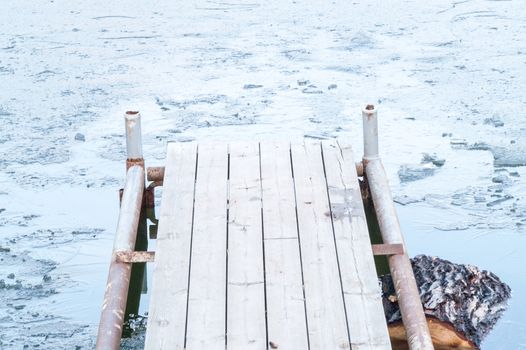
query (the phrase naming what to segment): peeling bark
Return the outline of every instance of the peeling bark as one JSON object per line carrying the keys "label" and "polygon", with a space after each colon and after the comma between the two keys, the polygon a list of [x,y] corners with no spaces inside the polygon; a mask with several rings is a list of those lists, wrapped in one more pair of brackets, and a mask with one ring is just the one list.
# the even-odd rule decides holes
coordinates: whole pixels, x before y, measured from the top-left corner
{"label": "peeling bark", "polygon": [[[506,308],[506,304],[511,294],[509,286],[504,283],[494,274],[471,265],[455,264],[439,258],[420,255],[411,259],[412,264],[421,299],[436,348],[478,349],[483,339],[492,329]],[[390,275],[385,275],[380,278],[382,285],[383,304],[390,331],[392,341],[395,348],[404,348],[405,338],[405,332],[401,323],[401,317],[393,284]]]}

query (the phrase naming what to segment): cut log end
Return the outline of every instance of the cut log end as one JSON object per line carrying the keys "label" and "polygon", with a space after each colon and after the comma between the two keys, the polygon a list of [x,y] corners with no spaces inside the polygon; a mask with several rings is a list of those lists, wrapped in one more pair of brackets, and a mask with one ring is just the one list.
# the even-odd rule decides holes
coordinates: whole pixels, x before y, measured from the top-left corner
{"label": "cut log end", "polygon": [[[466,339],[464,335],[456,331],[452,325],[432,317],[427,317],[427,322],[435,350],[457,349],[460,350],[471,350],[478,349],[473,343]],[[409,350],[408,344],[407,342],[405,329],[401,321],[389,324],[388,329],[393,349],[396,350]]]}
{"label": "cut log end", "polygon": [[[420,295],[431,333],[437,349],[478,349],[483,339],[491,330],[506,309],[506,305],[511,293],[511,289],[494,274],[470,265],[455,264],[449,261],[435,257],[420,255],[411,259],[412,265]],[[405,332],[401,323],[401,316],[393,283],[390,275],[380,276],[384,309],[392,338],[393,344],[400,344],[400,349],[408,348],[405,339]]]}

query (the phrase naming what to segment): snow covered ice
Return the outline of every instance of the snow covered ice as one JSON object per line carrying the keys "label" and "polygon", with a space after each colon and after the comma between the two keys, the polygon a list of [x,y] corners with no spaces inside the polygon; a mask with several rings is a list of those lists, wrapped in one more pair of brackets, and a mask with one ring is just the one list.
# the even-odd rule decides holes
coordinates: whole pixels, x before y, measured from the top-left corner
{"label": "snow covered ice", "polygon": [[[19,348],[44,343],[41,348],[93,348],[118,210],[117,189],[123,185],[125,149],[122,113],[130,108],[140,110],[143,117],[143,140],[147,165],[161,165],[167,141],[284,138],[346,138],[353,143],[357,155],[361,154],[361,107],[370,102],[379,107],[381,152],[395,196],[424,199],[397,208],[410,253],[435,255],[460,263],[470,263],[497,274],[514,289],[510,307],[482,349],[516,349],[526,344],[525,306],[526,288],[524,272],[526,211],[525,168],[519,164],[526,145],[526,7],[521,0],[416,1],[259,1],[241,2],[197,1],[190,2],[90,1],[0,1],[0,197],[0,277],[9,288],[0,289],[0,348]],[[420,163],[423,153],[435,154],[446,162],[426,178],[401,184],[397,174],[401,166]],[[503,173],[507,182],[495,184],[492,179]],[[469,147],[484,143],[488,148]]]}

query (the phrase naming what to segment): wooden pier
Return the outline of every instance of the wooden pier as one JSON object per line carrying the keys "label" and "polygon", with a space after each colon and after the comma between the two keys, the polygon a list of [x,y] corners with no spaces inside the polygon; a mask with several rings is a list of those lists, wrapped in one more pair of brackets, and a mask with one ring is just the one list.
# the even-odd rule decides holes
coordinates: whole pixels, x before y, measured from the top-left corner
{"label": "wooden pier", "polygon": [[[357,166],[350,145],[337,140],[285,142],[168,143],[165,167],[148,170],[150,180],[163,185],[145,347],[149,349],[391,349],[373,254],[387,255],[397,290],[410,349],[432,349],[431,341],[400,231],[389,192],[384,199],[372,191],[389,191],[382,179],[385,174],[377,156],[377,144],[366,135],[377,131],[366,126],[374,109],[364,113],[365,160]],[[128,142],[133,144],[128,161],[128,174],[97,343],[97,349],[119,349],[130,268],[132,262],[153,261],[153,253],[135,252],[130,248],[133,244],[144,191],[137,189],[144,180],[144,163],[134,123]],[[385,244],[371,245],[358,176],[367,176],[370,165],[375,184],[371,189],[381,229]]]}

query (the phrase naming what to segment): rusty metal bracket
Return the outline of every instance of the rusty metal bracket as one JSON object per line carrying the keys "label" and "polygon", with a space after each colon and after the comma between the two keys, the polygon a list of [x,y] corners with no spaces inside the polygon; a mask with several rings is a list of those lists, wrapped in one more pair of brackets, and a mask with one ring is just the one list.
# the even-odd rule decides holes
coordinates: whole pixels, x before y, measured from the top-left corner
{"label": "rusty metal bracket", "polygon": [[[157,239],[157,230],[158,220],[155,216],[155,203],[154,190],[155,188],[163,185],[162,177],[161,180],[157,179],[152,181],[148,186],[145,191],[145,203],[147,208],[146,213],[147,218],[154,224],[149,226],[149,235],[150,239]],[[164,167],[158,167],[153,169],[162,169],[164,175]],[[149,176],[149,180],[151,180],[151,176]],[[150,170],[151,168],[147,168]],[[162,170],[157,170],[158,171]]]}
{"label": "rusty metal bracket", "polygon": [[143,158],[136,158],[134,159],[127,159],[126,162],[126,170],[127,170],[131,167],[135,165],[137,165],[143,168],[144,168],[145,165],[144,160]]}
{"label": "rusty metal bracket", "polygon": [[147,219],[151,221],[154,225],[149,225],[149,235],[150,239],[157,239],[157,230],[158,220],[155,216],[155,202],[154,191],[155,187],[162,186],[162,181],[152,181],[148,186],[145,191],[145,195],[146,215]]}
{"label": "rusty metal bracket", "polygon": [[147,189],[152,190],[156,187],[163,186],[163,181],[161,180],[155,180],[157,181],[153,181],[148,185]]}
{"label": "rusty metal bracket", "polygon": [[355,165],[358,178],[359,177],[363,177],[364,175],[364,166],[363,162],[359,161],[361,162],[356,162]]}
{"label": "rusty metal bracket", "polygon": [[405,252],[403,244],[372,244],[372,247],[373,255],[403,255]]}
{"label": "rusty metal bracket", "polygon": [[152,183],[145,189],[144,193],[143,204],[147,209],[151,209],[155,207],[155,203],[154,188],[156,187],[151,185],[154,183]]}
{"label": "rusty metal bracket", "polygon": [[149,181],[160,182],[162,186],[162,182],[164,178],[165,169],[164,165],[159,167],[148,167],[147,170],[147,180]]}
{"label": "rusty metal bracket", "polygon": [[155,252],[151,251],[117,251],[114,253],[115,261],[119,263],[136,263],[153,262],[155,259]]}

